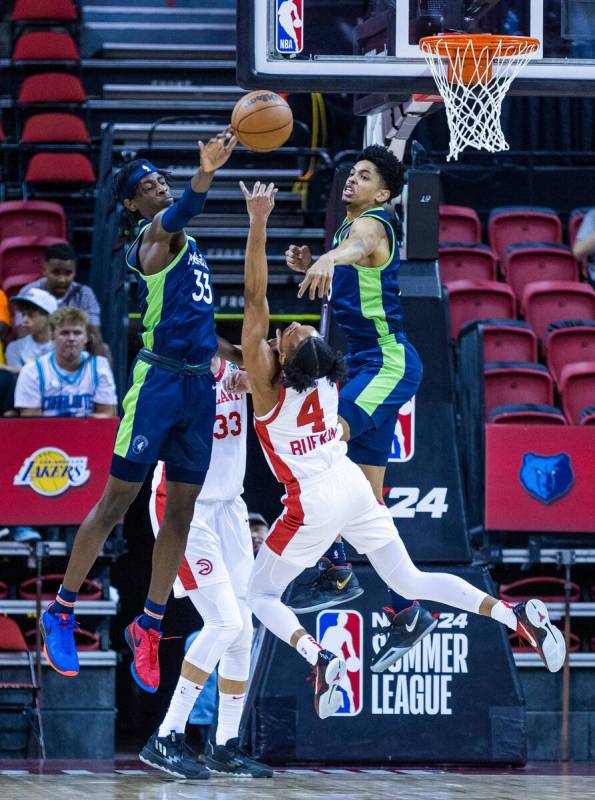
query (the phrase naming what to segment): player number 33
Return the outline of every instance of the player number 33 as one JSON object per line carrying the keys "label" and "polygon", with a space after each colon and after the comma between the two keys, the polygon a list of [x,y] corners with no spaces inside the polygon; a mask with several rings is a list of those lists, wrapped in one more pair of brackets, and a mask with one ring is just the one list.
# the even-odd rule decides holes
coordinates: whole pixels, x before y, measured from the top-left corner
{"label": "player number 33", "polygon": [[212,290],[209,281],[209,272],[204,272],[198,269],[194,269],[194,273],[196,277],[196,281],[197,291],[192,293],[192,298],[197,302],[203,301],[207,304],[211,304],[213,300]]}

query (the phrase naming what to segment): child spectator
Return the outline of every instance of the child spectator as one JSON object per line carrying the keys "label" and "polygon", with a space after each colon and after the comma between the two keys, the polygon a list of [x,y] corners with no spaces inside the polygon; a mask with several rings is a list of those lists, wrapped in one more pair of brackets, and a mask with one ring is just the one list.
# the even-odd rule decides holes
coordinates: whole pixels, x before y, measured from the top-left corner
{"label": "child spectator", "polygon": [[51,337],[49,319],[50,315],[56,311],[58,307],[56,299],[49,293],[39,288],[32,288],[27,293],[23,292],[11,299],[22,316],[22,326],[25,333],[23,337],[8,344],[5,357],[6,363],[4,368],[16,373],[26,364],[53,350],[54,344]]}
{"label": "child spectator", "polygon": [[75,281],[77,262],[76,253],[70,244],[64,243],[56,243],[48,247],[44,254],[44,277],[37,280],[25,286],[22,293],[26,293],[32,288],[40,288],[50,293],[56,300],[59,307],[64,306],[76,307],[86,312],[89,319],[88,327],[92,344],[88,349],[95,354],[109,355],[109,351],[102,338],[101,327],[100,307],[97,299],[93,291],[90,287]]}
{"label": "child spectator", "polygon": [[114,379],[107,358],[83,352],[88,336],[88,318],[85,312],[65,305],[50,316],[50,325],[54,340],[55,350],[24,366],[19,375],[15,391],[15,407],[20,410],[21,416],[115,417],[117,400]]}

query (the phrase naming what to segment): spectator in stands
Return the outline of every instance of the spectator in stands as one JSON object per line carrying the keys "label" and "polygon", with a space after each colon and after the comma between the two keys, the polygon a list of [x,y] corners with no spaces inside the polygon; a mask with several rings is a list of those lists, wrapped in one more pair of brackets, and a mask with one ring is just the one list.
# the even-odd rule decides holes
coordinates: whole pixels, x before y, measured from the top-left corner
{"label": "spectator in stands", "polygon": [[587,273],[590,283],[595,287],[595,207],[587,212],[582,221],[577,234],[573,247],[573,254],[577,260],[581,261],[582,259],[587,258]]}
{"label": "spectator in stands", "polygon": [[20,410],[21,416],[115,417],[117,400],[114,380],[108,360],[103,356],[96,356],[83,352],[88,336],[88,318],[85,312],[77,308],[64,306],[53,313],[49,320],[55,344],[55,351],[42,356],[34,362],[25,365],[19,375],[15,391],[15,407]]}
{"label": "spectator in stands", "polygon": [[0,290],[0,365],[5,364],[5,348],[11,328],[11,316],[8,298],[4,291]]}
{"label": "spectator in stands", "polygon": [[100,305],[93,291],[90,287],[75,281],[77,262],[76,253],[70,244],[64,243],[56,243],[48,247],[44,254],[44,276],[24,287],[23,294],[32,288],[40,288],[50,293],[56,300],[59,306],[67,306],[80,308],[88,314],[89,321],[90,343],[87,349],[94,354],[109,356],[109,350],[103,341],[101,331]]}
{"label": "spectator in stands", "polygon": [[6,351],[6,363],[3,368],[17,374],[23,366],[54,350],[54,343],[51,336],[49,318],[58,308],[57,300],[49,293],[39,288],[32,288],[27,292],[23,291],[11,299],[22,316],[22,326],[25,332],[24,336],[8,344]]}
{"label": "spectator in stands", "polygon": [[269,531],[269,525],[263,516],[257,512],[249,512],[248,516],[248,520],[251,533],[254,555],[256,556],[262,544],[268,535]]}

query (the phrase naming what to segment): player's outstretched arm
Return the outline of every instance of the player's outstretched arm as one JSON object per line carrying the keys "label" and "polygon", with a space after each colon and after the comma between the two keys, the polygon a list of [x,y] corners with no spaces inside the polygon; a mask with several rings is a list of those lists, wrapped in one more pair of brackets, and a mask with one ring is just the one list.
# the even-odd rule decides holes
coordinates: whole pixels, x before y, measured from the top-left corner
{"label": "player's outstretched arm", "polygon": [[382,224],[376,219],[369,217],[363,217],[355,220],[347,237],[341,244],[326,253],[322,254],[307,270],[305,277],[299,287],[298,298],[302,297],[308,292],[309,299],[313,300],[317,297],[324,298],[330,290],[336,264],[358,264],[372,254],[380,244],[385,233]]}
{"label": "player's outstretched arm", "polygon": [[217,355],[229,362],[234,363],[241,367],[243,366],[243,356],[241,346],[235,345],[217,334],[218,346]]}
{"label": "player's outstretched arm", "polygon": [[240,186],[245,198],[250,220],[250,224],[245,256],[244,286],[244,316],[242,330],[242,351],[246,368],[251,379],[255,401],[255,410],[260,398],[266,406],[271,392],[271,383],[278,369],[275,356],[267,340],[269,331],[269,308],[267,299],[268,267],[266,255],[267,221],[275,202],[276,187],[271,183],[267,185],[257,182],[251,191],[240,181]]}

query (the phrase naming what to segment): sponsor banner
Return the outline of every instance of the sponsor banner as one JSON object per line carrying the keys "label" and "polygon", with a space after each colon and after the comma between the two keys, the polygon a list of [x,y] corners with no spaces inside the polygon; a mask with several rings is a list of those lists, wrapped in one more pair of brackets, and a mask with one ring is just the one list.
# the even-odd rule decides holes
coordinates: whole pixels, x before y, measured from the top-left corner
{"label": "sponsor banner", "polygon": [[486,478],[485,523],[487,529],[504,530],[595,532],[595,458],[595,427],[582,426],[520,425],[486,425]]}
{"label": "sponsor banner", "polygon": [[[385,586],[369,565],[358,565],[357,574],[365,593],[346,607],[300,616],[302,624],[322,645],[346,659],[348,686],[340,685],[345,700],[336,715],[320,721],[313,707],[313,684],[302,679],[311,668],[299,654],[268,632],[254,656],[255,665],[244,729],[249,745],[265,761],[275,763],[327,763],[332,765],[362,763],[523,763],[525,756],[524,708],[508,637],[508,629],[493,620],[436,603],[422,602],[438,621],[436,627],[397,662],[381,673],[373,673],[369,667],[386,641],[387,614],[382,608],[389,602]],[[488,574],[477,567],[435,567],[464,578],[487,593],[495,593]],[[286,601],[291,603],[291,587]],[[411,625],[419,624],[414,616]]]}
{"label": "sponsor banner", "polygon": [[0,450],[0,518],[4,525],[54,525],[80,523],[101,495],[109,472],[117,419],[63,419],[47,418],[25,419],[10,418],[0,420],[0,438],[3,444]]}
{"label": "sponsor banner", "polygon": [[304,22],[303,5],[303,0],[277,0],[276,5],[276,51],[280,54],[299,54],[303,49]]}

